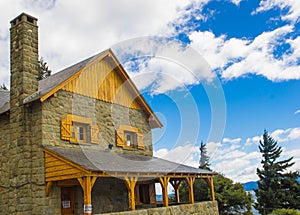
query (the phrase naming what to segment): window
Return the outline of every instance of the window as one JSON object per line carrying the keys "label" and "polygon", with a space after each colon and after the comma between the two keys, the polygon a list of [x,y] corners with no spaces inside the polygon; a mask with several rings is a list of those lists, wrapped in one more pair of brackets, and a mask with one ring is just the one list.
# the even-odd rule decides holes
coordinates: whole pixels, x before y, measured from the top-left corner
{"label": "window", "polygon": [[81,123],[73,122],[72,127],[72,139],[76,141],[77,142],[87,142],[91,141],[88,139],[91,139],[86,137],[88,137],[87,132],[89,126],[90,126],[89,124],[85,124]]}
{"label": "window", "polygon": [[121,125],[119,129],[116,130],[116,145],[125,148],[133,148],[144,149],[144,145],[143,134],[139,133],[137,128],[129,126]]}
{"label": "window", "polygon": [[128,131],[124,131],[125,139],[126,143],[126,147],[135,148],[137,145],[137,136],[135,132]]}
{"label": "window", "polygon": [[92,124],[92,119],[68,114],[66,118],[61,120],[61,139],[71,141],[69,142],[83,143],[87,143],[89,142],[97,144],[99,143],[99,129],[97,125],[96,124]]}

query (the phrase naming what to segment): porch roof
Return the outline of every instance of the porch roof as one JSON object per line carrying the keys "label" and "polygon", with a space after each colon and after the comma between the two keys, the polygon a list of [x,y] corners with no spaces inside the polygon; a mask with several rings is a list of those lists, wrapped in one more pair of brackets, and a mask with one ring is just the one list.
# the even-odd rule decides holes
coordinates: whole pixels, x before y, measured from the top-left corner
{"label": "porch roof", "polygon": [[49,147],[45,147],[45,151],[52,154],[52,155],[56,155],[64,160],[68,161],[79,167],[92,173],[101,173],[101,175],[113,176],[118,175],[128,175],[126,174],[138,175],[142,177],[157,175],[175,175],[179,176],[194,175],[200,177],[210,177],[217,174],[210,171],[192,167],[185,165],[165,160],[160,158],[149,156],[134,155],[126,154],[121,154],[115,153],[109,150],[97,150],[83,147],[81,148],[71,148]]}

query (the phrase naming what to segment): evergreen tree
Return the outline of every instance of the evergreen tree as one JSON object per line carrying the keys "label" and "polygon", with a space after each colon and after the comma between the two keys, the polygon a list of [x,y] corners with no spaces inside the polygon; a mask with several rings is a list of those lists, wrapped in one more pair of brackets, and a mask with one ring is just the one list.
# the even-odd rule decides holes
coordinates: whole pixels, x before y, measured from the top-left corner
{"label": "evergreen tree", "polygon": [[0,90],[8,90],[8,89],[5,84],[1,84],[3,85],[0,85]]}
{"label": "evergreen tree", "polygon": [[209,156],[207,154],[206,144],[204,144],[201,140],[201,144],[199,148],[200,152],[199,168],[204,169],[209,169],[210,164],[209,163]]}
{"label": "evergreen tree", "polygon": [[[246,192],[243,187],[243,185],[239,183],[235,183],[221,174],[214,177],[214,183],[215,197],[218,202],[219,215],[252,215],[251,208],[253,202],[251,194]],[[204,179],[197,179],[194,183],[194,197],[195,201],[210,201],[210,190],[207,184]],[[199,168],[207,169],[210,170],[209,157],[207,154],[206,145],[201,142],[200,149],[200,153]],[[184,180],[179,188],[181,202],[189,202],[188,185]]]}
{"label": "evergreen tree", "polygon": [[39,72],[37,78],[37,80],[41,80],[46,78],[50,76],[52,71],[48,68],[47,63],[48,62],[44,62],[43,58],[40,58],[39,63]]}
{"label": "evergreen tree", "polygon": [[257,174],[260,179],[258,182],[258,188],[255,192],[257,199],[257,203],[253,206],[263,215],[271,213],[274,209],[281,208],[289,208],[300,209],[300,187],[297,181],[299,174],[298,172],[287,172],[287,168],[291,167],[295,163],[291,163],[292,157],[282,161],[278,161],[282,152],[282,148],[278,146],[276,142],[265,130],[263,136],[263,141],[260,141],[259,149],[262,154],[263,159],[261,160],[262,165],[261,169],[257,168]]}

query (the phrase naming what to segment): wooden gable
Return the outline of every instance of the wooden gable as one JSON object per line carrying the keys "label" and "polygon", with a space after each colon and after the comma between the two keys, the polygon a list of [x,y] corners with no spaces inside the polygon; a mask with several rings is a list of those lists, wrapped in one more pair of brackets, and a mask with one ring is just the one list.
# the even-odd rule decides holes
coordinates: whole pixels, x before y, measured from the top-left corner
{"label": "wooden gable", "polygon": [[118,104],[123,106],[141,110],[142,108],[135,99],[133,95],[128,89],[128,85],[127,80],[122,80],[122,78],[119,74],[117,70],[119,68],[113,66],[108,57],[107,57],[96,60],[90,65],[83,69],[83,71],[73,79],[66,84],[62,89],[70,92],[79,94],[93,98],[112,103]]}
{"label": "wooden gable", "polygon": [[126,72],[110,49],[100,54],[94,59],[78,71],[48,92],[40,97],[40,102],[44,101],[60,89],[86,96],[107,102],[117,104],[138,110],[144,110],[148,117],[148,120],[152,128],[162,127],[161,123],[138,90]]}

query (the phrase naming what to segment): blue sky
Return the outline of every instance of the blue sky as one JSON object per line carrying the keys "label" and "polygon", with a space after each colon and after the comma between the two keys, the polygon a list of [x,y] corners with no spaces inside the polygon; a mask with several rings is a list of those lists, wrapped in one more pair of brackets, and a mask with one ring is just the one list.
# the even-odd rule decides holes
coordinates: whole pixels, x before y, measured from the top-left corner
{"label": "blue sky", "polygon": [[212,169],[223,173],[235,181],[244,182],[257,179],[255,171],[260,164],[261,156],[258,151],[258,143],[265,128],[275,138],[284,149],[282,157],[294,156],[294,169],[300,169],[300,48],[300,0],[229,0],[219,1],[201,0],[197,1],[177,0],[144,1],[132,0],[124,2],[113,0],[107,1],[87,0],[84,5],[78,0],[24,0],[1,1],[0,34],[0,83],[9,84],[9,21],[22,12],[28,13],[38,18],[40,37],[39,43],[40,54],[48,63],[53,73],[103,50],[111,47],[164,125],[163,129],[155,129],[153,133],[154,155],[194,166],[198,166],[199,154],[198,148],[201,141],[206,141]]}

